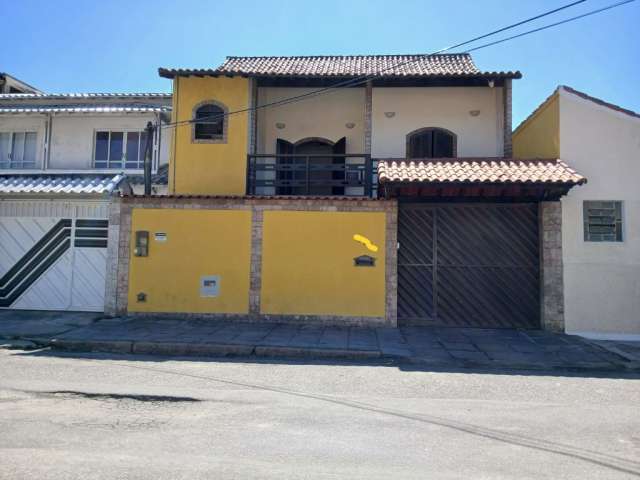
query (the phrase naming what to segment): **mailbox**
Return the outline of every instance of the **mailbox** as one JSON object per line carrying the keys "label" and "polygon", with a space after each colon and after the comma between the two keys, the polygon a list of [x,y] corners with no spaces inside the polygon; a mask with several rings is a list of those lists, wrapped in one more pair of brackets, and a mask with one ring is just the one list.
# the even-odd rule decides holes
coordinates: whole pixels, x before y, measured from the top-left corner
{"label": "mailbox", "polygon": [[354,258],[354,266],[359,267],[374,267],[375,265],[375,257],[372,257],[368,255],[362,255]]}

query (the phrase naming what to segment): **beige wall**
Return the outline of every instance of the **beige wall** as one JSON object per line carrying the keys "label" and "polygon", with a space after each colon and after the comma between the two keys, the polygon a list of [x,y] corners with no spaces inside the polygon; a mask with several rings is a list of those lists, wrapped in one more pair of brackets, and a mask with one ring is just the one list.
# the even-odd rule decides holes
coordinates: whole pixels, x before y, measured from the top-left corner
{"label": "beige wall", "polygon": [[[406,135],[414,130],[425,127],[442,127],[457,134],[457,156],[466,157],[501,156],[503,152],[503,128],[502,89],[485,87],[448,87],[408,88],[373,88],[372,145],[372,156],[377,158],[406,157]],[[479,110],[480,114],[476,117],[469,115],[471,110]],[[388,118],[384,112],[395,112],[394,117]]]}
{"label": "beige wall", "polygon": [[[583,99],[560,89],[560,157],[589,179],[586,185],[572,189],[569,195],[563,199],[563,248],[565,295],[565,320],[567,332],[612,338],[636,335],[640,340],[640,189],[637,181],[640,176],[640,120]],[[623,242],[584,242],[582,200],[623,200]]]}
{"label": "beige wall", "polygon": [[[352,88],[350,89],[340,89],[330,93],[312,97],[285,105],[257,110],[257,153],[275,153],[277,137],[293,143],[308,137],[322,137],[334,142],[345,136],[347,153],[364,153],[364,106],[365,92],[364,88]],[[318,88],[261,87],[258,91],[258,106],[318,90]],[[284,123],[286,128],[278,129],[275,123]],[[356,124],[352,129],[346,127],[347,122]]]}
{"label": "beige wall", "polygon": [[[47,168],[51,170],[85,170],[93,168],[93,156],[95,132],[99,130],[144,130],[148,121],[155,122],[155,115],[108,115],[64,114],[52,116],[52,136],[50,156]],[[38,135],[37,168],[43,168],[45,156],[45,129],[47,115],[6,115],[0,116],[0,131],[36,131]],[[168,163],[169,149],[171,142],[172,129],[164,128],[161,134],[161,143],[158,161],[158,152],[154,152],[154,163],[160,165]]]}

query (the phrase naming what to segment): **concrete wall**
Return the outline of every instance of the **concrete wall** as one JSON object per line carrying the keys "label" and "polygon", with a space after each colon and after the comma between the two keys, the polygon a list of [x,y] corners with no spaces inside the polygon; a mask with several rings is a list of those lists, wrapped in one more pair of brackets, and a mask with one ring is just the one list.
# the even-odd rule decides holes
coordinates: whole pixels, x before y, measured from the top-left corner
{"label": "concrete wall", "polygon": [[[385,212],[315,212],[265,211],[263,219],[262,272],[261,312],[266,314],[287,315],[329,315],[375,317],[385,317]],[[353,258],[367,254],[376,258],[375,267],[355,267]],[[353,239],[354,234],[360,234],[372,241],[378,248],[377,252],[372,252]]]}
{"label": "concrete wall", "polygon": [[[157,313],[237,318],[244,321],[276,321],[350,325],[378,325],[397,326],[397,270],[396,265],[397,205],[395,201],[362,200],[358,201],[309,199],[185,198],[165,197],[145,198],[125,197],[113,203],[109,229],[110,258],[118,258],[108,270],[107,314]],[[200,297],[199,282],[202,275],[220,275],[220,296],[213,298]],[[135,257],[133,252],[136,230],[150,231],[149,257]],[[375,267],[355,267],[354,257],[366,254],[377,258]],[[378,252],[371,252],[352,238],[355,233],[367,236],[378,248]],[[155,232],[166,233],[166,241],[155,241]],[[145,302],[138,301],[138,293],[148,294]]]}
{"label": "concrete wall", "polygon": [[[137,115],[112,116],[108,115],[95,116],[77,115],[53,116],[52,127],[52,140],[49,164],[49,169],[66,169],[81,170],[93,168],[95,132],[100,130],[125,131],[141,131],[146,128],[147,122],[156,120],[154,115],[141,116]],[[165,132],[171,132],[165,129],[161,154],[160,164],[166,164],[168,160],[168,146],[170,142],[170,138]]]}
{"label": "concrete wall", "polygon": [[[502,88],[475,87],[394,88],[374,88],[372,102],[372,156],[377,158],[406,157],[406,135],[415,130],[425,127],[442,127],[457,134],[457,157],[493,157],[502,155],[504,146],[503,127]],[[478,116],[471,116],[470,111],[479,110]],[[386,115],[390,112],[395,113],[391,118]]]}
{"label": "concrete wall", "polygon": [[[563,201],[563,229],[562,233],[565,271],[565,319],[567,331],[602,337],[635,336],[640,340],[640,189],[637,182],[640,177],[640,120],[560,90],[560,157],[589,179],[586,185],[573,189]],[[585,242],[583,232],[583,211],[582,204],[584,200],[623,200],[623,242]]]}
{"label": "concrete wall", "polygon": [[560,127],[559,123],[560,115],[558,93],[553,93],[555,94],[542,104],[534,114],[518,127],[513,134],[513,147],[514,157],[519,158],[560,158]]}
{"label": "concrete wall", "polygon": [[[48,170],[89,170],[93,168],[95,132],[101,130],[128,131],[143,131],[148,121],[156,122],[156,117],[152,114],[143,115],[139,114],[115,115],[109,114],[97,115],[75,114],[57,114],[52,117],[52,134]],[[37,168],[43,168],[46,164],[46,131],[47,115],[0,115],[0,131],[36,131],[38,135]],[[154,164],[161,165],[168,163],[172,129],[164,129],[161,135],[160,150],[154,150]]]}
{"label": "concrete wall", "polygon": [[[174,134],[174,144],[171,158],[172,164],[169,170],[169,191],[178,194],[200,194],[243,195],[246,191],[246,168],[249,137],[248,114],[244,112],[227,116],[225,138],[219,141],[193,141],[193,124],[185,123],[176,128]],[[246,109],[250,103],[250,86],[248,78],[236,77],[177,77],[174,81],[174,96],[173,121],[185,122],[191,120],[196,106],[207,101],[214,101],[225,106],[228,112]]]}
{"label": "concrete wall", "polygon": [[[129,311],[140,312],[248,313],[249,269],[251,241],[251,212],[245,211],[154,209],[135,209],[132,213],[132,223],[130,243]],[[200,284],[201,276],[219,275],[220,281],[219,295],[215,297],[204,297],[200,295]],[[134,256],[135,233],[139,230],[148,231],[150,235],[149,255],[145,257]],[[165,241],[157,241],[154,236],[158,231],[166,234]],[[144,302],[137,301],[137,295],[143,291],[147,296]]]}
{"label": "concrete wall", "polygon": [[[339,89],[332,93],[308,98],[290,104],[259,110],[257,114],[257,152],[271,154],[276,152],[276,139],[281,138],[293,143],[309,137],[319,137],[328,139],[334,142],[346,136],[346,153],[364,153],[364,108],[365,92],[364,88],[353,88],[351,89]],[[258,91],[258,104],[261,105],[300,95],[314,91],[319,88],[260,87]],[[354,123],[353,129],[346,128],[346,123]],[[281,130],[275,126],[279,123],[286,125]]]}

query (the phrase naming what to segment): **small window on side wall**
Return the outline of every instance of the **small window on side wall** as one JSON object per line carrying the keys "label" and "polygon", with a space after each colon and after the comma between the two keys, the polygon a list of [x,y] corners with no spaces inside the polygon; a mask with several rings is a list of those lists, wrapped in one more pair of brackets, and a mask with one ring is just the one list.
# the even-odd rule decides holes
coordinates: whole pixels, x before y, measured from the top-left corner
{"label": "small window on side wall", "polygon": [[456,156],[456,138],[455,134],[445,129],[439,128],[430,127],[417,130],[412,132],[407,135],[407,158],[413,159],[426,158],[451,158]]}
{"label": "small window on side wall", "polygon": [[227,131],[227,108],[218,102],[208,101],[195,106],[193,114],[193,141],[197,143],[225,143]]}
{"label": "small window on side wall", "polygon": [[583,208],[584,232],[584,240],[591,242],[622,242],[623,238],[622,231],[623,227],[622,222],[622,201],[583,201]]}

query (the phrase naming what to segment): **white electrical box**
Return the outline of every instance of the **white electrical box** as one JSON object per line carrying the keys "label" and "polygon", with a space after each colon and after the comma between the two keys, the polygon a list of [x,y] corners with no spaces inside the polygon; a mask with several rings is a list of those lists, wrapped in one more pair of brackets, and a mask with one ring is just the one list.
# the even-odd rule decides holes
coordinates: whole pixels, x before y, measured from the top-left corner
{"label": "white electrical box", "polygon": [[220,287],[220,275],[213,275],[211,276],[202,276],[200,283],[200,297],[216,297],[219,295]]}

